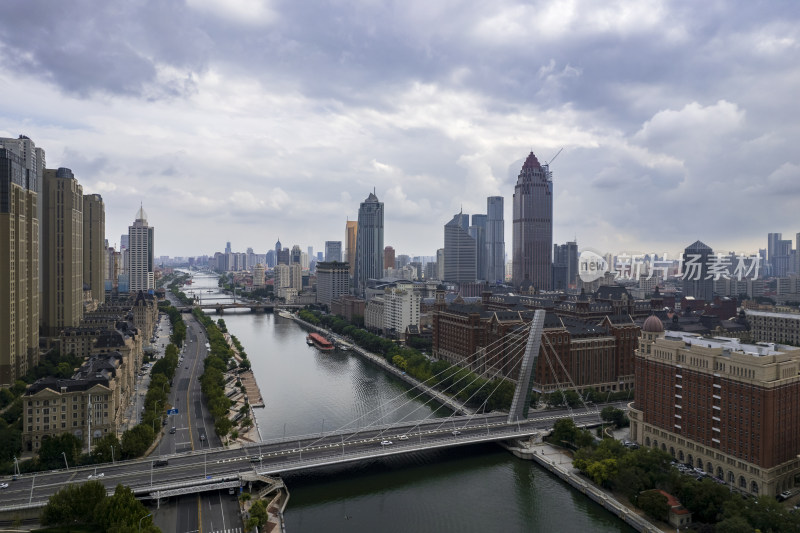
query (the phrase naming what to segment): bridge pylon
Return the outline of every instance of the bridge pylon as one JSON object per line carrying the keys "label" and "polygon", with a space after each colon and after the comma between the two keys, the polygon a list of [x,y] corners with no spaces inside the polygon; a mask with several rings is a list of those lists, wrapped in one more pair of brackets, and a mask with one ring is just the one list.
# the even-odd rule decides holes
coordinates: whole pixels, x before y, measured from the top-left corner
{"label": "bridge pylon", "polygon": [[546,311],[536,309],[531,325],[525,351],[521,362],[521,366],[516,388],[509,413],[508,423],[512,423],[527,418],[529,407],[529,398],[535,376],[534,371],[535,364],[537,360],[541,343],[541,337],[543,329]]}

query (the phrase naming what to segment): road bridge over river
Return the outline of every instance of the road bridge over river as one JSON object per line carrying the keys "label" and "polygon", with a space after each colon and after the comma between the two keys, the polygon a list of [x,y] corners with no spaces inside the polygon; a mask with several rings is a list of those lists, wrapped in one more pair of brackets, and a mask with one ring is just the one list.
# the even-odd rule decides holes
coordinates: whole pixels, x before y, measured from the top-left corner
{"label": "road bridge over river", "polygon": [[[597,410],[576,413],[565,411],[545,411],[518,422],[509,421],[506,413],[432,419],[422,422],[407,422],[349,431],[341,431],[268,441],[237,448],[213,448],[81,468],[72,468],[21,476],[4,489],[0,512],[30,509],[44,506],[51,495],[68,483],[86,482],[91,475],[106,486],[110,494],[118,483],[129,486],[140,499],[155,499],[240,486],[251,479],[342,464],[376,460],[383,457],[490,442],[527,438],[550,428],[557,419],[570,416],[579,424],[597,423],[600,417]],[[167,460],[166,466],[155,466],[157,461]]]}

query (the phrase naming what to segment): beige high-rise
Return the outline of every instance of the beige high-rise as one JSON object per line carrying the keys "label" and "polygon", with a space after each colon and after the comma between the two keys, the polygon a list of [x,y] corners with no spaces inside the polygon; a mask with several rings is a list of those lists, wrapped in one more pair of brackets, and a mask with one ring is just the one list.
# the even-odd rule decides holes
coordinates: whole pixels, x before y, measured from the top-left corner
{"label": "beige high-rise", "polygon": [[26,160],[15,143],[5,144],[6,139],[0,139],[0,220],[0,331],[2,335],[0,342],[0,386],[10,385],[38,363],[39,291],[39,218],[37,214],[38,190],[38,176],[35,169],[29,170],[26,166]]}
{"label": "beige high-rise", "polygon": [[77,327],[83,314],[83,190],[69,168],[45,169],[44,174],[43,199],[43,259],[42,263],[43,287],[41,302],[42,333],[47,336],[57,336],[64,327]]}
{"label": "beige high-rise", "polygon": [[99,304],[105,302],[104,272],[105,268],[105,216],[103,198],[98,194],[83,195],[83,282],[91,292],[91,298]]}
{"label": "beige high-rise", "polygon": [[345,251],[345,260],[349,265],[350,276],[352,277],[355,270],[358,221],[347,221],[346,226]]}

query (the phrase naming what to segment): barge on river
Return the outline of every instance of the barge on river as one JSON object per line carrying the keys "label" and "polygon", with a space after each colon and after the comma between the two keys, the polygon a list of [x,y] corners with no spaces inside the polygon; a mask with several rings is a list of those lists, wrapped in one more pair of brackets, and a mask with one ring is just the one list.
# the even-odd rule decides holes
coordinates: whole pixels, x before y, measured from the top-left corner
{"label": "barge on river", "polygon": [[323,352],[330,352],[334,350],[334,345],[327,339],[321,335],[314,333],[310,333],[307,337],[307,343],[312,344],[318,349]]}

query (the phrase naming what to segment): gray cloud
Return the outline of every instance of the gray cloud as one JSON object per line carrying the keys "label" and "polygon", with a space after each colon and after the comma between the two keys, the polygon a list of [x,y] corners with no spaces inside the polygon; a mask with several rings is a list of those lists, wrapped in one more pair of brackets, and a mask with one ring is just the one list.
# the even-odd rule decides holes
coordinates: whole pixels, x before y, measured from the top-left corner
{"label": "gray cloud", "polygon": [[[164,235],[159,241],[164,253],[214,252],[208,244],[240,235],[243,247],[283,240],[311,244],[342,237],[345,217],[355,218],[358,204],[374,186],[386,204],[387,243],[407,253],[432,254],[442,241],[442,226],[462,206],[471,213],[484,209],[487,195],[505,195],[510,248],[511,195],[518,170],[531,147],[542,163],[565,147],[554,166],[556,241],[574,238],[595,248],[646,249],[650,242],[676,250],[697,238],[723,246],[762,247],[767,231],[800,231],[787,211],[797,200],[800,72],[798,11],[794,2],[753,3],[609,2],[602,4],[500,1],[478,6],[464,2],[340,2],[332,4],[281,1],[220,3],[203,0],[107,2],[84,0],[68,3],[15,0],[5,7],[0,23],[0,78],[9,95],[0,104],[0,130],[28,134],[48,150],[48,163],[70,167],[103,192],[109,214],[109,231],[123,230],[143,197],[153,222],[177,232],[180,217],[194,221],[204,238]],[[580,214],[599,212],[602,223],[588,223]],[[741,213],[769,213],[743,222]]]}

